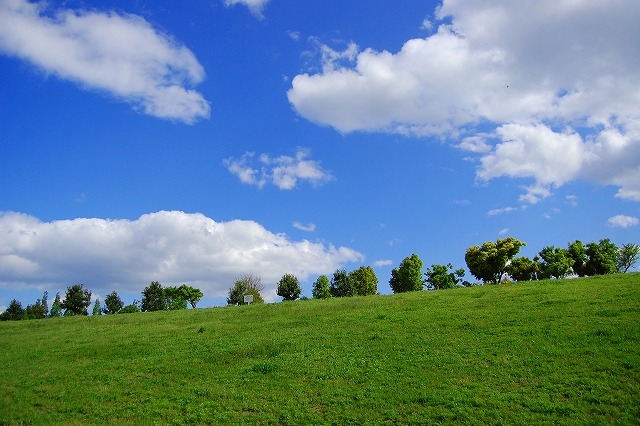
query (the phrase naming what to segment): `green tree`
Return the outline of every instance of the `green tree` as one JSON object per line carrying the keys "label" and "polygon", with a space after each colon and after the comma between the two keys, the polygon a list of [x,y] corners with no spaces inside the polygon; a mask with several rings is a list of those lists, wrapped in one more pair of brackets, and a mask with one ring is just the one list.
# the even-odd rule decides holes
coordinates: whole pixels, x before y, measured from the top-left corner
{"label": "green tree", "polygon": [[540,278],[546,279],[552,277],[559,279],[571,274],[573,265],[575,263],[568,250],[551,246],[546,246],[539,253],[539,255],[542,260],[539,264],[539,268]]}
{"label": "green tree", "polygon": [[88,315],[87,310],[90,304],[91,296],[91,291],[83,288],[83,284],[76,284],[67,288],[65,298],[60,307],[65,310],[65,316],[74,315]]}
{"label": "green tree", "polygon": [[422,270],[423,264],[421,259],[414,252],[410,257],[406,257],[400,264],[398,268],[394,268],[391,273],[391,277],[389,283],[391,288],[394,293],[398,293],[412,291],[417,291],[422,290],[423,286]]}
{"label": "green tree", "polygon": [[164,288],[167,301],[167,308],[170,310],[176,310],[187,309],[187,301],[180,287],[168,287]]}
{"label": "green tree", "polygon": [[167,298],[164,289],[161,284],[157,281],[153,281],[143,290],[142,294],[141,311],[146,312],[156,311],[167,310],[168,307],[167,302]]}
{"label": "green tree", "polygon": [[596,243],[592,242],[587,245],[586,252],[588,259],[586,263],[586,269],[587,275],[600,275],[609,274],[617,272],[617,262],[619,251],[618,247],[608,239],[603,239]]}
{"label": "green tree", "polygon": [[27,306],[24,311],[24,319],[42,319],[47,317],[46,299],[47,293],[45,290],[43,299],[37,299],[36,303],[32,305]]}
{"label": "green tree", "polygon": [[331,280],[330,286],[331,292],[333,297],[350,297],[355,295],[355,290],[351,281],[348,273],[344,269],[340,269],[335,271]]}
{"label": "green tree", "polygon": [[361,267],[348,273],[349,279],[354,290],[354,295],[364,296],[369,295],[375,295],[378,290],[378,278],[374,270],[369,266],[361,266]]}
{"label": "green tree", "polygon": [[116,291],[113,291],[105,297],[105,307],[103,310],[104,313],[108,315],[118,313],[124,306],[123,302],[119,296]]}
{"label": "green tree", "polygon": [[0,320],[4,321],[11,320],[23,320],[25,312],[21,304],[17,299],[13,299],[10,303],[8,307],[0,316]]}
{"label": "green tree", "polygon": [[200,301],[203,296],[203,294],[200,289],[189,286],[184,284],[179,287],[180,294],[181,293],[183,298],[190,304],[192,308],[196,309],[196,304]]}
{"label": "green tree", "polygon": [[301,288],[298,279],[294,275],[290,274],[285,274],[278,283],[277,291],[277,295],[282,297],[284,301],[292,301],[298,299],[301,293]]}
{"label": "green tree", "polygon": [[119,314],[133,313],[137,313],[140,312],[140,308],[138,307],[137,303],[134,302],[134,303],[128,305],[123,307],[123,308],[118,311]]}
{"label": "green tree", "polygon": [[426,278],[425,283],[429,288],[437,290],[438,289],[445,289],[456,288],[461,281],[466,272],[461,268],[453,271],[453,265],[450,263],[446,265],[434,264],[429,268],[428,267],[425,274]]}
{"label": "green tree", "polygon": [[532,261],[529,257],[522,256],[513,259],[510,263],[507,268],[507,272],[511,279],[515,281],[528,281],[537,279],[538,265],[538,261]]}
{"label": "green tree", "polygon": [[93,308],[92,312],[92,316],[98,316],[102,315],[102,310],[99,299],[97,297],[96,299]]}
{"label": "green tree", "polygon": [[62,316],[62,306],[60,297],[59,293],[56,293],[53,304],[52,304],[50,312],[49,317],[58,317]]}
{"label": "green tree", "polygon": [[324,299],[332,297],[329,278],[325,275],[320,275],[314,283],[312,289],[312,297],[315,299]]}
{"label": "green tree", "polygon": [[586,267],[586,263],[588,259],[586,252],[586,248],[581,240],[577,240],[569,244],[568,249],[568,253],[569,257],[573,260],[572,268],[574,273],[579,276],[583,277],[587,274]]}
{"label": "green tree", "polygon": [[616,266],[618,271],[625,273],[635,265],[640,258],[640,245],[630,243],[628,244],[624,244],[620,249],[617,260]]}
{"label": "green tree", "polygon": [[230,287],[227,302],[230,305],[240,305],[244,304],[244,295],[253,295],[253,304],[260,303],[264,303],[264,299],[262,298],[261,293],[264,289],[260,277],[252,274],[244,274],[235,280],[234,284]]}
{"label": "green tree", "polygon": [[512,237],[504,239],[498,239],[495,244],[492,241],[486,242],[481,246],[475,246],[468,248],[465,255],[465,259],[468,268],[472,275],[486,283],[499,284],[503,276],[507,271],[507,266],[519,251],[521,247],[527,244]]}

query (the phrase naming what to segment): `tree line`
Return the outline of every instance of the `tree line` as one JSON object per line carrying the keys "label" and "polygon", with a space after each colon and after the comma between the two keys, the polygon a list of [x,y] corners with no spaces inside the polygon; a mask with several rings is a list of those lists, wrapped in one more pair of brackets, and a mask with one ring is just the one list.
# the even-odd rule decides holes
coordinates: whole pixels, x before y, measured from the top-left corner
{"label": "tree line", "polygon": [[[559,279],[572,275],[587,276],[626,272],[634,266],[640,258],[640,245],[630,243],[618,247],[608,239],[584,244],[579,240],[569,243],[566,248],[546,246],[532,259],[524,256],[516,257],[525,243],[513,237],[509,237],[469,247],[465,254],[465,262],[470,273],[484,284],[497,284],[507,281],[525,281],[554,278]],[[125,306],[115,290],[105,297],[104,306],[96,298],[91,315],[112,314],[186,309],[188,303],[194,309],[204,295],[199,289],[185,285],[177,287],[163,287],[158,281],[154,281],[142,291],[142,299]],[[476,285],[463,279],[465,272],[464,268],[454,269],[452,264],[433,264],[423,272],[423,262],[416,253],[402,260],[399,266],[392,269],[389,285],[393,293],[424,290],[437,290]],[[23,309],[20,302],[14,299],[0,316],[0,320],[36,319],[75,315],[88,315],[88,309],[91,303],[91,292],[80,283],[67,288],[64,301],[58,292],[49,311],[48,294],[45,290],[42,298]],[[312,286],[312,299],[374,295],[378,293],[378,277],[371,266],[362,266],[348,273],[345,269],[337,269],[330,278],[326,275],[319,276]],[[227,304],[264,303],[262,294],[264,287],[259,276],[252,274],[243,274],[235,280],[228,292]],[[285,302],[304,298],[298,278],[288,272],[278,281],[276,294]]]}

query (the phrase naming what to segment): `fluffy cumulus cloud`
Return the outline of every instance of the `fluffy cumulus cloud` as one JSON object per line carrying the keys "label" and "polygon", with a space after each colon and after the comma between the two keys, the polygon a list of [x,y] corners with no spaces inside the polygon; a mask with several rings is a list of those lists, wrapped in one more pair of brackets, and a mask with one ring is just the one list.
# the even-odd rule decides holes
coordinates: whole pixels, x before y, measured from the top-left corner
{"label": "fluffy cumulus cloud", "polygon": [[457,141],[456,146],[479,157],[478,178],[484,182],[500,177],[532,180],[520,201],[534,203],[549,195],[552,189],[577,179],[619,187],[617,197],[640,201],[640,62],[640,28],[640,3],[634,0],[621,0],[613,4],[602,1],[546,0],[533,3],[502,0],[445,0],[435,12],[431,35],[408,40],[398,52],[378,51],[370,47],[353,53],[353,43],[340,55],[327,55],[328,48],[322,51],[323,71],[295,76],[288,94],[289,101],[300,115],[312,121],[333,127],[340,132],[369,131],[444,137]]}
{"label": "fluffy cumulus cloud", "polygon": [[0,0],[0,52],[24,59],[46,72],[77,83],[84,87],[96,89],[132,104],[137,109],[151,116],[191,123],[199,119],[209,117],[211,107],[201,94],[190,87],[204,80],[205,72],[192,52],[152,26],[139,16],[107,12],[62,9],[50,10],[45,2],[32,3],[25,0]]}
{"label": "fluffy cumulus cloud", "polygon": [[106,294],[112,290],[138,292],[151,281],[157,280],[166,285],[185,283],[197,286],[209,297],[224,297],[234,279],[244,273],[254,273],[262,278],[268,300],[274,300],[277,282],[284,273],[291,273],[304,280],[311,274],[326,274],[350,262],[363,261],[363,255],[353,249],[304,240],[291,242],[286,235],[271,232],[256,222],[240,220],[217,222],[201,214],[189,214],[177,211],[164,211],[145,215],[136,220],[79,219],[43,222],[34,217],[18,213],[4,213],[0,215],[0,287],[28,286],[61,289],[73,283],[83,282],[95,293]]}
{"label": "fluffy cumulus cloud", "polygon": [[624,215],[617,215],[608,219],[607,224],[612,227],[625,228],[636,226],[640,223],[639,219],[635,217]]}
{"label": "fluffy cumulus cloud", "polygon": [[268,183],[272,184],[282,190],[290,190],[295,188],[299,182],[304,181],[317,185],[333,180],[332,174],[322,168],[319,161],[311,160],[307,158],[310,154],[309,150],[299,148],[294,156],[285,155],[274,157],[264,153],[258,156],[253,152],[246,153],[240,158],[231,157],[224,160],[223,165],[243,183],[256,186],[262,188]]}
{"label": "fluffy cumulus cloud", "polygon": [[264,18],[263,12],[265,7],[269,0],[225,0],[225,6],[232,6],[238,4],[244,5],[249,8],[249,9],[254,15],[260,19]]}

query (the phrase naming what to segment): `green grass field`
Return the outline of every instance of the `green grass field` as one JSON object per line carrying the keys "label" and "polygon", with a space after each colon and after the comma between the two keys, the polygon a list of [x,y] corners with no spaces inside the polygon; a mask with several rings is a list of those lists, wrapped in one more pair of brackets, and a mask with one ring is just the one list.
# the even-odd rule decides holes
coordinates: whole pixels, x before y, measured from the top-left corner
{"label": "green grass field", "polygon": [[94,317],[77,317],[0,323],[0,424],[480,424],[640,424],[640,273],[572,280],[548,281],[394,295],[303,301],[276,304]]}

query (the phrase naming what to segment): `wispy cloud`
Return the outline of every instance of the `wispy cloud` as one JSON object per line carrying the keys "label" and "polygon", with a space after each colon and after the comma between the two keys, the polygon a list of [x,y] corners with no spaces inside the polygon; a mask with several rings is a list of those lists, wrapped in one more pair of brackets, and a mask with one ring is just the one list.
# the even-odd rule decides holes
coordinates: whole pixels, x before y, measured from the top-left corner
{"label": "wispy cloud", "polygon": [[151,281],[157,280],[165,284],[191,283],[199,287],[209,297],[224,297],[234,278],[243,273],[254,273],[261,276],[269,294],[275,299],[275,286],[283,273],[292,273],[304,280],[310,274],[327,274],[348,263],[363,261],[363,255],[353,249],[304,240],[291,242],[284,234],[274,234],[255,221],[241,221],[217,222],[201,214],[190,214],[177,211],[164,211],[144,215],[135,220],[79,219],[43,222],[32,216],[16,213],[0,213],[0,287],[25,287],[63,289],[71,283],[90,281],[92,291],[103,295],[113,291],[138,292]]}
{"label": "wispy cloud", "polygon": [[312,223],[309,223],[305,225],[301,223],[296,221],[291,225],[295,228],[299,230],[307,232],[311,232],[315,231],[316,227],[316,225]]}
{"label": "wispy cloud", "polygon": [[270,0],[225,0],[225,6],[231,6],[239,4],[247,7],[251,12],[253,14],[259,19],[264,19],[264,9]]}
{"label": "wispy cloud", "polygon": [[510,213],[518,210],[518,208],[512,207],[503,207],[505,208],[501,208],[493,209],[487,212],[487,216],[493,216]]}
{"label": "wispy cloud", "polygon": [[380,259],[382,260],[377,260],[374,262],[374,266],[376,267],[380,267],[389,266],[393,264],[393,261],[389,259]]}
{"label": "wispy cloud", "polygon": [[617,216],[610,217],[607,221],[608,226],[612,227],[623,228],[628,228],[633,226],[637,226],[640,222],[638,218],[630,216],[622,215],[615,215]]}
{"label": "wispy cloud", "polygon": [[254,152],[248,152],[239,158],[231,157],[224,160],[223,165],[243,183],[263,188],[269,182],[282,190],[290,190],[295,188],[300,181],[307,181],[315,185],[324,183],[335,179],[331,173],[323,169],[318,161],[308,159],[310,151],[299,147],[294,157],[285,155],[274,157],[267,154],[261,154],[257,156]]}
{"label": "wispy cloud", "polygon": [[46,72],[77,83],[82,87],[98,90],[129,103],[142,112],[155,117],[192,123],[196,120],[209,117],[210,106],[203,96],[189,87],[202,81],[205,76],[204,70],[190,50],[176,42],[172,37],[156,29],[141,17],[117,13],[66,9],[49,10],[44,2],[31,3],[25,0],[5,0],[0,2],[0,52],[18,57],[25,60]]}

